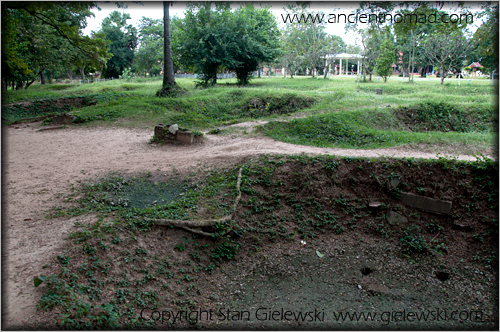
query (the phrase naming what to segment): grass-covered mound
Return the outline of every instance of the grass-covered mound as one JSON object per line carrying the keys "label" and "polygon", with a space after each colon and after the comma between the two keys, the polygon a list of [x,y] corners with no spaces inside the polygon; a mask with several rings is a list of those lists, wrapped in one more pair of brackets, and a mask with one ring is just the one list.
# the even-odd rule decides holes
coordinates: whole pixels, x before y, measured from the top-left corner
{"label": "grass-covered mound", "polygon": [[[493,107],[477,107],[466,109],[460,109],[451,104],[427,102],[416,106],[393,109],[374,109],[347,111],[317,115],[284,122],[270,122],[262,127],[262,132],[276,139],[290,143],[326,147],[353,148],[380,148],[415,143],[425,143],[430,144],[445,141],[451,143],[467,137],[475,139],[483,145],[490,145],[489,135],[494,132],[494,126],[497,121]],[[470,133],[464,135],[458,133]]]}
{"label": "grass-covered mound", "polygon": [[498,124],[497,116],[494,111],[493,107],[476,107],[469,109],[461,109],[451,104],[443,102],[439,103],[428,102],[411,107],[402,108],[395,113],[410,130],[420,132],[431,131],[452,132],[492,131],[498,126],[494,127],[494,123]]}
{"label": "grass-covered mound", "polygon": [[[427,161],[408,159],[397,160],[294,156],[263,156],[258,159],[227,169],[193,173],[180,178],[157,174],[122,177],[115,175],[94,183],[85,184],[64,200],[73,202],[69,206],[56,209],[51,217],[69,217],[86,213],[95,214],[97,220],[89,224],[77,224],[77,229],[69,236],[70,246],[47,265],[47,275],[35,276],[35,285],[44,288],[45,292],[39,302],[40,314],[53,319],[51,328],[78,329],[154,329],[203,327],[204,323],[194,318],[175,319],[167,313],[187,312],[220,307],[222,300],[228,306],[228,299],[221,299],[215,281],[224,276],[224,270],[250,262],[256,255],[282,252],[281,245],[294,244],[299,248],[303,240],[313,248],[326,238],[355,238],[366,243],[390,244],[398,247],[399,251],[388,254],[421,264],[420,256],[430,262],[437,261],[447,269],[470,264],[477,270],[494,272],[497,267],[498,210],[498,163],[487,159],[469,163],[443,159]],[[204,231],[214,233],[213,237],[202,236],[177,229],[154,226],[154,220],[161,218],[184,220],[218,218],[228,214],[235,199],[237,172],[241,166],[241,198],[232,224],[232,231],[221,237],[229,227],[222,223]],[[453,202],[451,213],[447,216],[422,211],[403,204],[400,199],[402,192]],[[168,186],[179,190],[159,204],[129,206],[116,202],[158,200],[158,196],[150,196],[148,188],[163,188],[172,193]],[[145,307],[150,315],[152,311],[166,312],[163,323],[140,316]],[[136,190],[135,181],[142,184],[143,194]],[[372,201],[379,202],[370,208]],[[395,214],[401,217],[390,219]]]}

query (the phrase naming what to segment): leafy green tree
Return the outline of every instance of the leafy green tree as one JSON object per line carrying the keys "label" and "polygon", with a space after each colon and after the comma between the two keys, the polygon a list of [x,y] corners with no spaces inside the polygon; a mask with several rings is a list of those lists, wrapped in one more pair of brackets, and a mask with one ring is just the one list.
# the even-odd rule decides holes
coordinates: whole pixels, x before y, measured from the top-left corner
{"label": "leafy green tree", "polygon": [[469,60],[469,64],[473,61],[480,61],[486,71],[491,72],[495,70],[498,72],[498,63],[499,55],[498,51],[499,47],[498,44],[499,36],[498,32],[499,26],[499,11],[498,4],[495,6],[485,6],[484,11],[486,18],[484,22],[476,31],[473,36],[473,40],[476,42],[476,46],[468,60]]}
{"label": "leafy green tree", "polygon": [[[315,20],[308,19],[294,22],[287,22],[285,30],[283,34],[284,37],[283,42],[286,44],[285,51],[295,53],[297,57],[303,58],[303,66],[311,69],[314,78],[314,68],[322,68],[324,64],[323,56],[331,51],[329,36],[325,30],[326,23]],[[292,15],[296,14],[299,17],[315,17],[324,13],[320,12],[308,11],[309,3],[300,3],[296,5],[287,5],[285,8],[288,14]],[[286,59],[289,55],[284,55]],[[294,62],[287,62],[291,64]]]}
{"label": "leafy green tree", "polygon": [[112,57],[112,54],[107,51],[111,42],[105,38],[104,33],[100,32],[91,32],[91,39],[94,40],[101,45],[101,52],[94,57],[88,57],[86,54],[82,53],[77,49],[72,49],[67,53],[67,57],[73,69],[76,69],[79,73],[82,80],[85,80],[85,74],[93,70],[99,71],[103,69],[106,65],[108,60]]}
{"label": "leafy green tree", "polygon": [[217,72],[222,66],[229,67],[237,65],[231,55],[231,49],[237,47],[234,32],[231,25],[231,9],[229,3],[221,2],[214,3],[213,8],[211,2],[204,2],[202,3],[188,3],[184,19],[180,20],[177,25],[177,31],[175,35],[175,53],[180,54],[180,60],[182,64],[187,67],[193,67],[200,74],[201,78],[198,84],[204,86],[208,86],[216,84],[217,80]]}
{"label": "leafy green tree", "polygon": [[[437,19],[435,23],[427,23],[427,21],[434,17],[439,18],[447,13],[444,11],[431,7],[432,3],[415,3],[412,7],[401,9],[393,14],[398,14],[405,20],[404,23],[394,24],[394,33],[396,37],[396,45],[400,53],[402,53],[401,57],[403,70],[405,73],[410,74],[415,71],[415,67],[423,63],[424,67],[416,68],[422,70],[427,67],[427,62],[421,48],[418,44],[418,40],[430,35],[438,34],[446,38],[447,34],[458,33],[465,30],[471,21],[463,20],[455,24],[443,22],[441,19]],[[464,14],[468,13],[464,7]]]}
{"label": "leafy green tree", "polygon": [[131,66],[134,55],[134,51],[137,45],[137,33],[136,28],[129,24],[127,24],[127,20],[131,18],[128,13],[122,13],[119,11],[113,11],[108,17],[104,18],[100,32],[103,33],[107,40],[111,41],[110,47],[110,51],[113,55],[107,62],[106,67],[103,72],[103,77],[119,77],[122,73],[124,69]]}
{"label": "leafy green tree", "polygon": [[366,81],[366,76],[369,75],[369,81],[371,81],[374,70],[375,69],[376,61],[380,54],[380,46],[382,42],[382,38],[381,33],[379,30],[371,28],[367,28],[360,31],[361,38],[362,54],[363,58],[362,59],[363,81]]}
{"label": "leafy green tree", "polygon": [[238,83],[243,85],[248,84],[252,71],[258,70],[260,62],[271,62],[279,55],[279,32],[275,18],[268,8],[261,8],[257,9],[251,4],[246,4],[235,11],[232,15],[232,28],[233,34],[232,38],[236,47],[230,49],[229,54],[232,59],[229,63],[225,63],[228,69],[236,71]]}
{"label": "leafy green tree", "polygon": [[465,59],[474,46],[472,42],[466,39],[466,37],[459,33],[453,33],[444,38],[439,33],[421,38],[420,43],[424,55],[428,60],[430,62],[439,68],[441,75],[441,85],[443,83],[447,73],[453,68],[462,66]]}
{"label": "leafy green tree", "polygon": [[94,39],[88,36],[83,36],[82,30],[86,25],[86,18],[94,14],[89,10],[96,4],[92,2],[2,2],[2,87],[6,88],[9,84],[28,87],[33,83],[37,76],[41,75],[41,81],[45,82],[44,74],[47,69],[49,73],[61,70],[64,59],[62,51],[69,52],[75,49],[93,61],[106,56],[107,52],[103,40]]}
{"label": "leafy green tree", "polygon": [[380,55],[376,61],[375,71],[384,79],[384,82],[387,82],[387,77],[391,75],[392,71],[392,65],[395,59],[394,44],[391,38],[386,38],[381,45],[380,50]]}
{"label": "leafy green tree", "polygon": [[247,84],[251,76],[251,72],[258,69],[260,64],[264,62],[272,62],[279,53],[279,32],[275,18],[267,8],[256,9],[250,4],[244,5],[232,13],[229,3],[218,2],[214,3],[206,2],[202,3],[189,3],[185,14],[185,18],[176,22],[176,31],[173,42],[175,53],[180,54],[180,62],[184,67],[194,67],[201,77],[199,85],[208,86],[216,84],[218,70],[231,70],[236,72],[239,84]]}
{"label": "leafy green tree", "polygon": [[163,61],[163,57],[164,29],[163,21],[144,17],[139,21],[139,32],[138,36],[139,46],[134,57],[134,71],[144,73],[144,77],[148,73],[151,77],[154,72],[159,73],[161,70],[161,65]]}

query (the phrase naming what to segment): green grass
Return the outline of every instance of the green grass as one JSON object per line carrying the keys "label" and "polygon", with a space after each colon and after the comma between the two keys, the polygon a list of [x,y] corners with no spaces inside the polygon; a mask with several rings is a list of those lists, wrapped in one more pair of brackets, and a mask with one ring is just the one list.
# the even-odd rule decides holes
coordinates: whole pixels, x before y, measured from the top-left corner
{"label": "green grass", "polygon": [[[194,79],[177,79],[178,84],[186,92],[177,98],[159,98],[154,95],[161,85],[160,79],[119,80],[79,85],[33,85],[27,90],[6,92],[3,99],[2,115],[8,123],[24,117],[69,111],[72,105],[59,109],[51,107],[57,99],[83,97],[89,100],[90,104],[84,107],[71,109],[77,118],[74,122],[89,126],[118,126],[150,128],[159,123],[171,124],[176,123],[185,128],[208,131],[219,126],[258,119],[272,120],[287,119],[291,115],[309,118],[271,124],[264,126],[263,133],[277,139],[296,144],[358,148],[375,148],[406,144],[460,144],[465,141],[481,147],[489,146],[494,137],[491,128],[492,117],[497,113],[494,103],[494,88],[488,80],[463,80],[460,87],[455,79],[446,79],[444,85],[439,84],[439,80],[416,79],[413,83],[402,83],[401,78],[391,77],[386,84],[376,80],[369,83],[357,82],[354,77],[335,77],[331,80],[298,77],[293,79],[269,78],[254,79],[248,87],[235,86],[236,80],[219,80],[219,86],[206,89],[195,89]],[[411,110],[428,103],[445,105],[458,124],[464,116],[470,118],[469,123],[478,122],[481,126],[470,126],[460,134],[450,133],[445,136],[430,132],[410,132],[404,118],[396,116],[392,110]],[[12,102],[33,101],[31,106],[7,105]],[[384,90],[381,96],[374,93],[377,88]],[[450,131],[450,128],[436,128],[432,130]],[[434,119],[418,119],[424,121],[431,121]]]}
{"label": "green grass", "polygon": [[[265,134],[276,139],[289,143],[325,147],[354,148],[366,149],[379,148],[408,144],[458,144],[473,141],[478,145],[486,147],[491,145],[492,141],[493,129],[491,118],[484,117],[484,121],[480,121],[464,124],[460,122],[466,133],[450,132],[445,134],[441,131],[418,132],[410,131],[393,110],[367,109],[365,110],[346,111],[310,116],[305,118],[295,119],[288,122],[271,122],[261,127],[261,131]],[[436,126],[440,128],[449,126],[449,120],[437,119]],[[479,126],[483,131],[476,130]]]}

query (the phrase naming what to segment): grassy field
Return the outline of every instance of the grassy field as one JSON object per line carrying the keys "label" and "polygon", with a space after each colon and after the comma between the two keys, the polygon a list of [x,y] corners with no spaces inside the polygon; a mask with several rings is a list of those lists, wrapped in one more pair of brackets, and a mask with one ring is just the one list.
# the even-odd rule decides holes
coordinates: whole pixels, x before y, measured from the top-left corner
{"label": "grassy field", "polygon": [[[3,99],[2,117],[9,123],[23,118],[68,111],[76,115],[75,124],[90,126],[117,126],[151,128],[157,123],[178,124],[185,128],[208,131],[221,126],[258,119],[263,119],[271,122],[260,129],[261,133],[289,143],[327,147],[358,148],[376,148],[410,144],[473,145],[482,148],[490,146],[496,137],[497,120],[495,88],[489,80],[462,80],[460,87],[456,79],[447,79],[444,85],[439,84],[439,79],[415,79],[413,83],[402,82],[401,78],[392,78],[385,84],[380,82],[362,83],[351,77],[335,77],[331,80],[298,77],[294,79],[272,78],[253,79],[251,86],[243,87],[235,86],[235,80],[220,80],[220,86],[208,89],[195,89],[193,79],[177,79],[178,84],[185,90],[184,94],[176,98],[157,98],[154,93],[161,87],[161,80],[154,79],[119,80],[79,85],[34,85],[27,90],[6,92]],[[374,93],[379,87],[383,90],[382,96]],[[59,105],[54,101],[62,99],[66,102]]]}
{"label": "grassy field", "polygon": [[[271,294],[269,307],[285,308],[288,294],[311,295],[307,287],[316,286],[319,297],[300,298],[296,304],[314,308],[328,294],[327,308],[379,308],[383,311],[434,305],[449,310],[474,306],[495,323],[496,300],[485,297],[498,279],[498,161],[482,157],[470,162],[441,158],[431,160],[292,155],[260,155],[224,168],[201,166],[184,173],[145,169],[138,173],[113,170],[106,176],[71,184],[71,191],[56,196],[55,206],[46,214],[46,219],[60,218],[74,224],[62,249],[51,254],[31,282],[42,291],[33,329],[247,329],[251,326],[225,325],[221,316],[205,323],[190,314],[199,310],[246,307],[254,301],[260,307]],[[332,80],[267,78],[255,79],[249,87],[238,87],[233,80],[220,80],[221,85],[208,89],[194,89],[194,79],[177,79],[185,94],[175,98],[154,97],[162,81],[148,79],[120,80],[80,85],[36,85],[25,91],[7,91],[2,102],[2,122],[8,125],[25,118],[71,111],[76,117],[72,126],[132,127],[151,130],[157,123],[176,124],[187,129],[210,131],[229,124],[257,120],[267,120],[256,132],[293,144],[354,148],[375,148],[402,145],[460,147],[460,151],[474,151],[490,147],[496,137],[497,107],[493,88],[488,80],[463,80],[461,86],[451,79],[440,85],[438,79],[402,83],[400,78],[391,78],[388,83],[359,83],[349,76]],[[408,193],[453,203],[450,215],[440,215],[405,204],[401,198]],[[206,234],[188,233],[178,227],[157,225],[160,219],[183,221],[220,220],[229,216],[231,220],[199,228]],[[250,273],[261,279],[260,266],[271,274],[265,286],[254,288]],[[284,258],[296,259],[304,273],[287,277],[295,262]],[[373,290],[360,282],[373,269]],[[218,134],[247,135],[233,129],[221,129]],[[487,325],[461,325],[467,329],[496,329]],[[326,270],[319,269],[322,257],[333,264]],[[420,329],[455,329],[450,324]],[[88,216],[91,222],[74,222],[78,216]],[[320,325],[313,329],[336,329],[329,325]],[[233,284],[249,293],[236,293]],[[182,320],[174,314],[191,313]],[[402,324],[396,329],[412,329]],[[161,321],[152,316],[161,313]],[[264,329],[277,329],[274,324]]]}

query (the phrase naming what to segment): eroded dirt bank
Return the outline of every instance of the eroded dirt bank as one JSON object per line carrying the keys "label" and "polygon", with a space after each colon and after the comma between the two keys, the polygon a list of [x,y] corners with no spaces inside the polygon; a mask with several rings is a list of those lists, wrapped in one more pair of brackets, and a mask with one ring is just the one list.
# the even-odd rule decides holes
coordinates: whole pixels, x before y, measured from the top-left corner
{"label": "eroded dirt bank", "polygon": [[[16,129],[12,127],[3,129],[2,146],[3,154],[3,200],[2,209],[4,276],[4,298],[2,314],[6,328],[21,328],[27,326],[35,313],[36,303],[41,294],[33,286],[33,277],[42,271],[42,266],[59,250],[65,245],[63,238],[69,233],[75,221],[92,222],[92,215],[70,219],[45,219],[45,213],[51,207],[59,204],[58,194],[67,192],[72,184],[116,170],[124,172],[136,172],[145,170],[171,172],[175,170],[181,171],[200,164],[216,164],[225,165],[262,153],[296,154],[300,153],[329,154],[344,156],[377,157],[381,156],[400,157],[435,158],[436,154],[418,152],[396,148],[376,150],[352,150],[298,146],[275,141],[268,138],[251,138],[209,135],[205,144],[192,146],[172,145],[157,146],[148,144],[153,131],[125,129],[96,129],[72,128],[54,131],[37,132],[36,124],[21,125]],[[458,156],[458,159],[474,160],[474,156]],[[447,151],[441,151],[445,156]]]}

